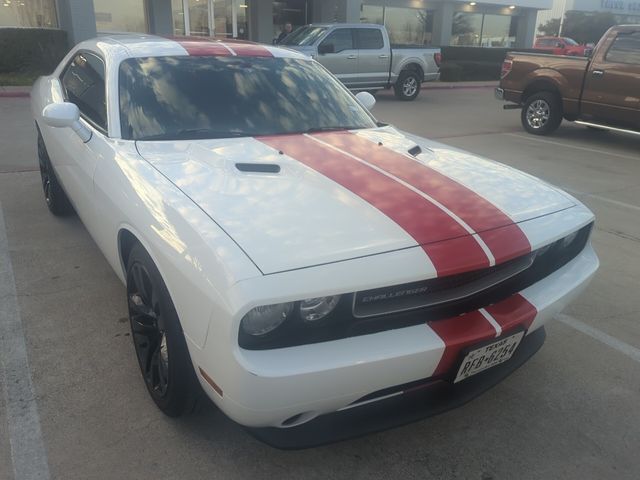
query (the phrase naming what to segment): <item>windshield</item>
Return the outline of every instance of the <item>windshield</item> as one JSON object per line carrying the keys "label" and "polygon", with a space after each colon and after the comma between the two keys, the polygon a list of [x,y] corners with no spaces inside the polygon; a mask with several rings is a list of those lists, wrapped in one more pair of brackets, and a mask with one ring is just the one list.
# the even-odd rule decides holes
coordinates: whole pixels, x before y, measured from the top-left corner
{"label": "windshield", "polygon": [[372,128],[376,126],[375,121],[339,82],[313,61],[286,58],[182,56],[178,57],[155,57],[127,59],[121,63],[119,74],[120,118],[123,138],[137,140],[169,140],[236,137],[308,132],[320,130]]}
{"label": "windshield", "polygon": [[579,44],[571,38],[564,38],[565,43],[571,46],[575,46]]}
{"label": "windshield", "polygon": [[326,27],[303,26],[294,31],[282,40],[281,45],[300,46],[304,46],[311,45],[326,31]]}

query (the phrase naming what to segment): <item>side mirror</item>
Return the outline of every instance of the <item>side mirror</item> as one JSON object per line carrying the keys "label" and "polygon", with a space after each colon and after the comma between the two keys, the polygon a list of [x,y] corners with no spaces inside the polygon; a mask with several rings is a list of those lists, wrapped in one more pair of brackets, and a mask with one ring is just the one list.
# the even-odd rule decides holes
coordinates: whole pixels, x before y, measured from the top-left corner
{"label": "side mirror", "polygon": [[335,48],[334,44],[330,43],[323,43],[318,46],[318,53],[320,54],[335,53]]}
{"label": "side mirror", "polygon": [[356,94],[356,98],[360,103],[363,106],[368,110],[372,109],[376,103],[375,97],[371,93],[364,91],[362,91]]}
{"label": "side mirror", "polygon": [[51,103],[44,108],[42,113],[43,121],[46,125],[57,128],[70,128],[76,132],[85,143],[89,141],[92,135],[90,130],[80,123],[80,112],[78,108],[75,104],[68,102],[63,102],[59,103]]}
{"label": "side mirror", "polygon": [[556,47],[562,49],[566,48],[564,47],[566,46],[562,43],[558,42],[557,44],[556,42]]}

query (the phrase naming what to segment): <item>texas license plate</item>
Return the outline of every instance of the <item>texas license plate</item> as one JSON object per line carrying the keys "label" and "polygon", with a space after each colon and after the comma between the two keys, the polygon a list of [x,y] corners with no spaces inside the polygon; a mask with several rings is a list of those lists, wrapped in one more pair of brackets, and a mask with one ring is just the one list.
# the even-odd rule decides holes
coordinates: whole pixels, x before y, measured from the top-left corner
{"label": "texas license plate", "polygon": [[470,351],[464,358],[456,376],[454,383],[458,382],[487,369],[500,364],[510,359],[526,333],[522,331],[501,339],[497,341],[476,349]]}

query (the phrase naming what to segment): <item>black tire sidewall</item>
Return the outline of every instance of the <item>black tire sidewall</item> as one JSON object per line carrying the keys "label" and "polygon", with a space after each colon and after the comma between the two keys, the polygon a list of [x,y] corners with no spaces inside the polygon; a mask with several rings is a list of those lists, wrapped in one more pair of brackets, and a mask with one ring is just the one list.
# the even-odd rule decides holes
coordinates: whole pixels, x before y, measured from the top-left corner
{"label": "black tire sidewall", "polygon": [[[525,130],[529,133],[536,135],[548,135],[557,130],[562,121],[563,115],[561,102],[559,97],[554,92],[541,92],[530,95],[524,102],[521,112],[521,122]],[[542,127],[537,129],[530,126],[527,119],[527,110],[530,104],[538,100],[544,100],[550,108],[549,118],[546,124]]]}
{"label": "black tire sidewall", "polygon": [[[421,80],[417,72],[413,71],[403,71],[399,76],[394,86],[394,90],[396,98],[405,101],[411,101],[415,99],[419,94],[421,89]],[[408,77],[414,77],[417,83],[417,87],[415,93],[410,96],[405,96],[403,89],[403,84]]]}
{"label": "black tire sidewall", "polygon": [[[140,365],[137,352],[136,357],[145,386],[156,405],[167,415],[173,417],[179,416],[187,410],[192,409],[199,395],[199,387],[184,335],[179,320],[177,313],[166,286],[155,264],[149,254],[140,244],[135,244],[130,253],[127,262],[127,283],[129,278],[132,265],[138,262],[144,266],[149,274],[152,284],[152,288],[158,290],[159,304],[164,322],[169,362],[168,363],[168,374],[169,378],[166,395],[162,396],[158,395],[144,379],[144,374]],[[135,350],[135,341],[132,330],[132,337]]]}

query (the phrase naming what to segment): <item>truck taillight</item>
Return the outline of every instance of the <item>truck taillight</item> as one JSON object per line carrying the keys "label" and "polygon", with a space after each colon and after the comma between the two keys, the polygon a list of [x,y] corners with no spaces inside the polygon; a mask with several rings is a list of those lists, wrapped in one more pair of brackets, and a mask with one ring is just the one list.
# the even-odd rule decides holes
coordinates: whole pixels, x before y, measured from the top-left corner
{"label": "truck taillight", "polygon": [[442,56],[440,52],[436,52],[438,53],[434,53],[434,60],[437,66],[440,67],[441,61]]}
{"label": "truck taillight", "polygon": [[504,78],[511,70],[513,65],[513,61],[510,59],[505,59],[502,64],[501,73],[501,78]]}

